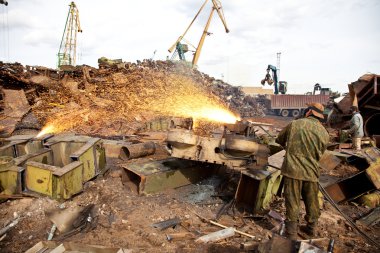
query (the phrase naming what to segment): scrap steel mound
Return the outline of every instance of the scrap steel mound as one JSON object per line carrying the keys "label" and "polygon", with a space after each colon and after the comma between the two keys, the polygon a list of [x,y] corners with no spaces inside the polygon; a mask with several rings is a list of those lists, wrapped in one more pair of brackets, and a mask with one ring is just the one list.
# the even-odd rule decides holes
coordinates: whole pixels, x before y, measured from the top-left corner
{"label": "scrap steel mound", "polygon": [[[0,62],[0,81],[2,100],[0,122],[1,131],[7,128],[7,119],[14,117],[16,122],[15,127],[7,130],[2,135],[12,134],[13,130],[22,129],[26,124],[30,128],[38,129],[45,125],[53,124],[55,128],[61,131],[70,131],[82,134],[95,134],[107,136],[115,135],[132,134],[144,129],[146,122],[162,117],[179,116],[190,116],[192,111],[198,111],[200,106],[206,104],[227,109],[243,116],[264,116],[263,109],[250,97],[246,97],[239,87],[235,87],[222,81],[218,80],[178,62],[145,60],[134,63],[126,63],[115,65],[103,66],[99,69],[84,65],[73,68],[69,71],[59,71],[45,67],[31,66],[24,66],[18,63],[7,64]],[[19,97],[7,97],[5,90],[24,90],[30,108],[21,118],[15,118],[7,108],[8,102],[19,99]],[[36,123],[25,122],[25,117]]]}

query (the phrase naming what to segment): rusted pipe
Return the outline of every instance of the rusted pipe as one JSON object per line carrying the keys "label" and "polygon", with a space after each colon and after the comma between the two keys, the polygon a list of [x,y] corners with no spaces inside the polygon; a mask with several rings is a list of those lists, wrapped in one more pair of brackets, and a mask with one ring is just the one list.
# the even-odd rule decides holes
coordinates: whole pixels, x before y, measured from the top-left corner
{"label": "rusted pipe", "polygon": [[146,143],[142,143],[125,146],[122,147],[120,153],[120,159],[125,160],[127,160],[141,157],[154,154],[156,150],[155,143],[153,142],[144,142]]}

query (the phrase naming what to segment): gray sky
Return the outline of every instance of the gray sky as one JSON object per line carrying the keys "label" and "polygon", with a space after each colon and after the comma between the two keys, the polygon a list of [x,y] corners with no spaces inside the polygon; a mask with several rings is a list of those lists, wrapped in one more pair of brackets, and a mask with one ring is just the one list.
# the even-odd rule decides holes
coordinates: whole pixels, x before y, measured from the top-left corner
{"label": "gray sky", "polygon": [[[318,82],[324,87],[330,87],[334,90],[347,91],[347,84],[354,81],[367,72],[380,74],[380,0],[285,0],[273,2],[254,0],[222,0],[224,13],[230,33],[225,33],[223,25],[218,16],[214,15],[209,31],[214,34],[207,36],[198,64],[199,70],[217,78],[222,78],[233,85],[258,86],[263,78],[268,64],[277,65],[276,53],[281,51],[281,80],[288,81],[288,91],[295,93],[302,93],[312,90],[314,84]],[[132,62],[152,57],[154,51],[158,50],[154,59],[165,59],[169,54],[167,50],[184,31],[202,4],[203,0],[128,0],[120,1],[78,0],[74,2],[78,6],[83,33],[78,35],[78,57],[77,64],[85,64],[97,67],[97,59],[103,56],[110,58],[119,58]],[[17,61],[25,65],[38,65],[56,68],[57,54],[62,36],[70,1],[54,0],[8,0],[9,6],[0,5],[0,60],[13,62]],[[210,2],[197,19],[186,37],[193,45],[197,45],[211,8]],[[192,55],[186,55],[190,61]]]}

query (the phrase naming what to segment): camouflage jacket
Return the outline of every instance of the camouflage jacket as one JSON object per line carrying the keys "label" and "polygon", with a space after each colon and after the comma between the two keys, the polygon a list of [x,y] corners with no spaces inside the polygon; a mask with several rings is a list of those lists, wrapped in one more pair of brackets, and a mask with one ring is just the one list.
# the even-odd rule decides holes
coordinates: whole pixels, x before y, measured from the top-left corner
{"label": "camouflage jacket", "polygon": [[282,175],[290,178],[307,181],[318,182],[319,174],[319,161],[327,147],[329,140],[329,136],[326,130],[316,118],[312,116],[292,121],[287,127],[282,130],[276,140],[276,142],[283,146],[286,146],[286,153],[282,168]]}

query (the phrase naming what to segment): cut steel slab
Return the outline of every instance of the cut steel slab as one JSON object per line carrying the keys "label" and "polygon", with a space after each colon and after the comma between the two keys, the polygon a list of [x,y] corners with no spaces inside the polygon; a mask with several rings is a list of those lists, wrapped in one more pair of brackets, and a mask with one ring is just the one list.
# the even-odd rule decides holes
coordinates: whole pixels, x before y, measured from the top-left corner
{"label": "cut steel slab", "polygon": [[209,165],[198,162],[173,158],[149,162],[143,162],[121,165],[124,169],[123,179],[123,183],[130,187],[132,190],[136,190],[140,194],[149,194],[158,192],[166,189],[175,188],[194,183],[211,175],[217,166]]}

